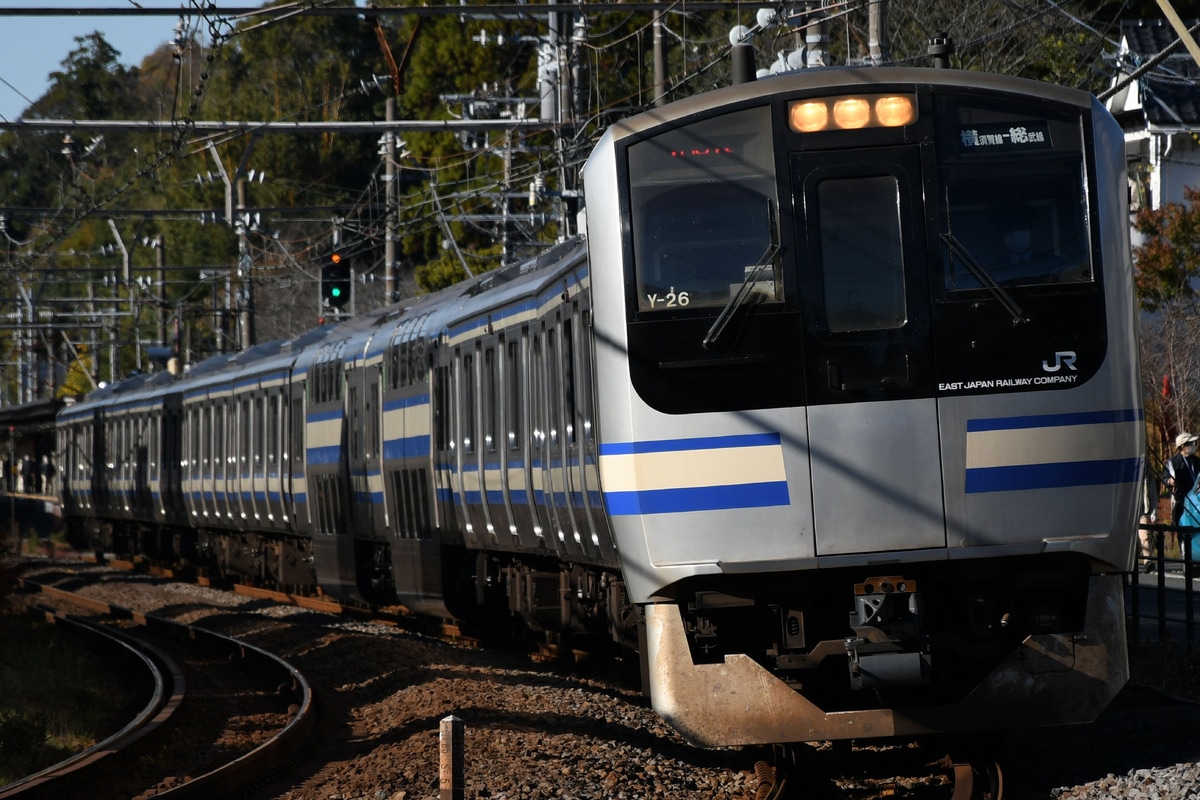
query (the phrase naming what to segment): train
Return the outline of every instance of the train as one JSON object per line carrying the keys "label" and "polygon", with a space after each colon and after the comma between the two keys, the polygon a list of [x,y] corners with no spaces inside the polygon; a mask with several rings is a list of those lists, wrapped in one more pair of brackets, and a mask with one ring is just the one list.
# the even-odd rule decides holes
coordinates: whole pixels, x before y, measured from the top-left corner
{"label": "train", "polygon": [[1085,722],[1095,718],[1128,679],[1121,573],[1131,570],[1145,449],[1122,130],[1092,94],[1007,76],[909,67],[840,67],[794,72],[717,89],[628,117],[603,133],[582,169],[581,234],[535,258],[294,337],[110,385],[63,408],[57,420],[62,503],[72,535],[107,553],[142,556],[366,604],[400,604],[417,614],[519,627],[553,639],[592,635],[638,654],[653,708],[693,744],[708,747],[899,737]]}

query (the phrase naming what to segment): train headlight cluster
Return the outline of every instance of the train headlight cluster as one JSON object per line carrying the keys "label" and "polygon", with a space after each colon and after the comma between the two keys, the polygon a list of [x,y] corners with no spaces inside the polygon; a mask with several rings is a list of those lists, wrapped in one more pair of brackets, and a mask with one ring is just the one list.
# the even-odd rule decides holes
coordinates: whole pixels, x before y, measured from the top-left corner
{"label": "train headlight cluster", "polygon": [[830,130],[853,130],[871,127],[903,127],[917,120],[915,97],[911,95],[865,95],[807,99],[793,102],[789,104],[789,123],[792,130],[802,133],[809,133]]}

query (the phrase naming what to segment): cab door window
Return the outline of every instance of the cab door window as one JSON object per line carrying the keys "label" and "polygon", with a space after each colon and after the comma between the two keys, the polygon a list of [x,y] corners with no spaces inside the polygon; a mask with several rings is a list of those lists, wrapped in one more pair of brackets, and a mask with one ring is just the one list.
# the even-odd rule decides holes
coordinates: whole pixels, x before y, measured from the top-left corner
{"label": "cab door window", "polygon": [[816,192],[819,208],[819,231],[824,309],[829,330],[833,333],[901,328],[907,321],[898,183],[893,175],[829,179],[820,182]]}

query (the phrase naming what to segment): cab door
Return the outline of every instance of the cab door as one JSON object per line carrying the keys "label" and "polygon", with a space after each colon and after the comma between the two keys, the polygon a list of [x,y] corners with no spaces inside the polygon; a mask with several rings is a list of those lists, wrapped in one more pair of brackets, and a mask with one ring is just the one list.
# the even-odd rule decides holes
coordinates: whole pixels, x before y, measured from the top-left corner
{"label": "cab door", "polygon": [[797,226],[799,283],[802,297],[805,383],[809,406],[808,430],[812,482],[815,546],[818,556],[910,549],[942,548],[946,545],[934,379],[929,274],[930,253],[925,234],[921,147],[909,146],[868,150],[812,152],[792,156],[794,209],[803,224]]}

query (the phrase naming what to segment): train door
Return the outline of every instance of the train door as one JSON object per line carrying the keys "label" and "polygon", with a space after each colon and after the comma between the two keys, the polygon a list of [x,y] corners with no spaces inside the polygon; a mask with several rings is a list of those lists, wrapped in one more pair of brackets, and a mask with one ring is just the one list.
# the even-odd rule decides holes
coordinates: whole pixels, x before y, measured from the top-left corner
{"label": "train door", "polygon": [[504,336],[500,335],[496,340],[487,342],[482,352],[481,388],[481,497],[488,523],[488,529],[492,534],[494,543],[509,545],[516,543],[512,534],[513,526],[507,489],[506,460],[507,444],[503,441],[504,413],[502,387],[504,383],[501,366],[504,349]]}
{"label": "train door", "polygon": [[527,433],[530,425],[529,407],[528,354],[529,328],[524,326],[518,331],[513,331],[504,339],[502,357],[504,361],[503,379],[504,432],[505,468],[508,506],[518,539],[525,549],[537,550],[541,528],[532,491],[530,437]]}
{"label": "train door", "polygon": [[[90,422],[92,430],[92,450],[90,454],[92,467],[92,481],[94,488],[94,507],[98,512],[103,513],[109,510],[111,502],[111,494],[110,473],[108,467],[111,446],[110,435],[110,428],[107,413],[104,408],[98,408]],[[15,460],[12,466],[16,468]],[[13,482],[15,486],[15,476]]]}
{"label": "train door", "polygon": [[804,356],[809,412],[809,439],[816,554],[820,556],[902,549],[942,548],[946,545],[940,471],[926,466],[940,464],[939,441],[928,433],[937,430],[937,409],[931,385],[933,373],[930,295],[920,147],[896,147],[870,151],[814,152],[794,156],[792,162],[795,213],[804,223],[798,226],[798,266],[804,313]]}
{"label": "train door", "polygon": [[570,488],[569,472],[571,467],[568,450],[573,431],[574,420],[567,417],[567,409],[573,406],[573,401],[568,400],[569,390],[565,383],[574,379],[564,365],[564,349],[561,339],[561,314],[555,314],[554,321],[544,330],[544,385],[546,429],[546,447],[543,465],[545,505],[549,509],[552,522],[553,547],[564,555],[579,553],[578,527],[573,516],[569,498]]}
{"label": "train door", "polygon": [[266,404],[264,426],[266,437],[265,462],[265,501],[268,518],[273,528],[283,527],[286,519],[282,506],[282,471],[284,462],[283,441],[287,423],[287,408],[281,388],[273,388],[266,393]]}
{"label": "train door", "polygon": [[364,463],[368,492],[365,500],[371,512],[373,533],[378,538],[386,540],[388,524],[388,512],[382,474],[382,429],[381,360],[366,367],[366,383],[363,406],[364,419],[363,428]]}
{"label": "train door", "polygon": [[578,366],[577,373],[579,377],[576,393],[579,410],[579,417],[581,496],[585,506],[593,546],[598,547],[600,554],[605,560],[613,561],[617,558],[612,543],[612,536],[603,504],[600,484],[597,434],[596,427],[596,388],[594,379],[592,322],[590,312],[585,310],[579,316],[579,327],[575,349]]}
{"label": "train door", "polygon": [[557,523],[547,490],[548,462],[549,457],[547,432],[548,424],[545,353],[545,325],[541,322],[530,338],[530,362],[528,367],[530,391],[529,399],[531,432],[530,472],[529,477],[531,502],[534,513],[536,531],[545,546],[552,550],[557,550]]}
{"label": "train door", "polygon": [[218,485],[218,476],[223,477],[222,454],[220,448],[222,432],[220,420],[224,417],[217,411],[217,401],[211,397],[205,399],[201,407],[205,425],[203,443],[204,447],[203,470],[203,494],[206,519],[215,520],[222,518],[223,494],[223,487]]}
{"label": "train door", "polygon": [[593,537],[585,497],[584,471],[586,457],[583,432],[584,410],[580,389],[588,383],[580,376],[577,359],[577,334],[578,306],[576,302],[564,306],[564,314],[561,323],[561,350],[559,358],[559,380],[557,385],[561,388],[563,457],[562,481],[564,485],[563,502],[570,516],[572,529],[570,533],[572,541],[569,545],[574,552],[593,553]]}
{"label": "train door", "polygon": [[256,434],[256,422],[254,412],[255,405],[251,396],[247,395],[234,400],[237,413],[238,426],[236,443],[237,469],[235,474],[237,502],[236,506],[238,517],[242,520],[250,520],[256,517],[253,500],[253,487],[254,459],[258,454],[253,452],[254,438]]}
{"label": "train door", "polygon": [[346,372],[347,382],[346,417],[347,421],[345,433],[346,447],[346,469],[349,491],[347,496],[348,506],[355,531],[362,536],[372,529],[372,525],[364,464],[364,436],[362,406],[362,382],[363,372],[361,368],[354,368]]}
{"label": "train door", "polygon": [[456,423],[457,458],[454,463],[457,486],[456,496],[465,519],[466,542],[469,546],[478,547],[481,543],[480,537],[485,536],[487,531],[487,522],[482,500],[481,460],[478,440],[479,418],[479,403],[477,363],[478,359],[476,350],[470,346],[455,350],[457,391],[452,394],[460,400],[454,406],[457,412]]}
{"label": "train door", "polygon": [[305,402],[306,380],[302,377],[294,380],[290,383],[290,412],[289,417],[290,427],[284,468],[287,476],[285,508],[292,521],[295,530],[299,532],[311,532],[310,496],[306,470],[306,417]]}
{"label": "train door", "polygon": [[453,362],[439,364],[433,367],[430,372],[431,384],[434,490],[436,518],[433,524],[443,532],[455,530],[457,526],[456,518],[454,468],[455,448],[453,444],[453,424],[451,400],[451,375],[453,367]]}
{"label": "train door", "polygon": [[185,521],[186,517],[182,493],[183,463],[183,416],[182,395],[176,393],[165,395],[163,409],[163,422],[160,459],[160,488],[163,507],[169,520],[178,523]]}
{"label": "train door", "polygon": [[265,390],[260,388],[253,395],[250,406],[251,415],[250,426],[250,462],[251,472],[249,501],[254,520],[260,522],[269,515],[266,505],[267,438],[266,433],[268,420],[266,411]]}

